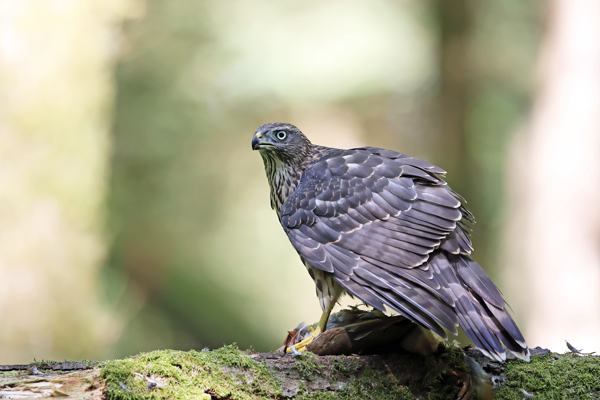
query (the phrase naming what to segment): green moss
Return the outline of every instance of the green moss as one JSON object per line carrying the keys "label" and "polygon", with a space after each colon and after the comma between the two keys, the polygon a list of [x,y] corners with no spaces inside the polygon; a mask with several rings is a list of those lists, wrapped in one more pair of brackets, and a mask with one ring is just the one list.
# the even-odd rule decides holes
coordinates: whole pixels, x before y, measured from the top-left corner
{"label": "green moss", "polygon": [[394,379],[382,380],[381,376],[377,376],[370,368],[366,368],[360,376],[354,381],[352,385],[345,387],[342,392],[340,397],[343,399],[366,399],[381,400],[393,398],[396,399],[409,400],[416,399],[408,387],[395,384]]}
{"label": "green moss", "polygon": [[460,352],[451,349],[440,360],[432,356],[422,356],[411,354],[399,355],[395,357],[395,361],[401,368],[405,368],[414,372],[416,376],[423,376],[424,378],[410,384],[408,388],[411,394],[420,399],[435,400],[440,400],[457,398],[460,389],[457,385],[457,378],[453,371],[468,371],[464,362],[464,358]]}
{"label": "green moss", "polygon": [[[102,376],[107,382],[108,399],[136,400],[141,399],[204,399],[217,398],[240,399],[282,399],[281,383],[267,366],[256,361],[247,353],[232,345],[212,351],[193,351],[185,352],[168,350],[142,354],[127,359],[106,362],[103,366]],[[391,369],[384,375],[377,373],[354,357],[320,357],[307,353],[295,358],[295,367],[303,380],[297,399],[361,399],[378,400],[391,398],[405,400],[421,399],[434,400],[456,398],[460,389],[455,372],[469,372],[462,353],[459,349],[451,348],[439,359],[414,355],[390,355],[386,363]],[[523,389],[541,399],[595,399],[600,397],[600,357],[579,357],[552,354],[533,357],[529,364],[518,360],[510,361],[503,374],[506,384],[496,390],[496,399],[524,399]],[[322,391],[308,394],[302,389],[319,376],[334,382],[350,382],[335,392]],[[399,385],[397,377],[411,370],[414,376],[425,376],[410,383],[408,387]],[[147,377],[158,383],[157,387],[148,388]]]}
{"label": "green moss", "polygon": [[350,379],[350,383],[337,392],[326,392],[320,391],[309,394],[303,392],[304,385],[301,385],[299,394],[294,398],[304,400],[318,399],[329,400],[350,400],[354,399],[377,400],[389,399],[410,400],[415,399],[408,388],[394,384],[393,379],[381,379],[368,367],[364,367],[358,359],[350,357],[339,356],[320,358],[311,353],[305,353],[295,358],[297,368],[303,378],[310,380],[316,375],[326,374],[331,381],[345,377],[344,381],[348,381],[347,376],[356,378]]}
{"label": "green moss", "polygon": [[[11,371],[1,371],[0,374],[0,379],[5,378],[10,378],[24,375],[26,372],[27,371],[19,370],[15,370]],[[0,385],[6,385],[6,383],[7,382],[4,381],[0,382]]]}
{"label": "green moss", "polygon": [[515,361],[509,363],[504,373],[506,377],[507,384],[496,391],[496,399],[523,399],[524,395],[522,389],[540,399],[598,399],[600,395],[600,357],[592,356],[580,357],[569,354],[561,355],[551,353],[546,355],[533,357],[530,363]]}
{"label": "green moss", "polygon": [[[355,376],[350,385],[335,393],[319,393],[300,395],[300,399],[411,399],[439,400],[457,398],[460,388],[455,372],[470,372],[461,349],[452,347],[447,349],[441,360],[430,357],[422,357],[415,355],[394,355],[389,363],[398,371],[409,369],[415,371],[415,376],[424,376],[424,379],[412,383],[407,387],[396,385],[393,371],[384,377],[361,365],[357,360],[350,357],[330,357],[328,370],[332,378],[344,376]],[[549,354],[533,357],[529,364],[520,360],[510,360],[503,374],[506,384],[495,391],[495,399],[521,400],[527,396],[523,391],[535,395],[534,399],[600,399],[600,356],[579,357],[568,354],[563,355]]]}
{"label": "green moss", "polygon": [[[190,351],[186,352],[169,350],[158,351],[142,354],[131,358],[106,362],[101,375],[107,382],[107,391],[108,399],[136,400],[141,399],[210,399],[212,395],[216,397],[242,400],[264,398],[278,398],[281,394],[278,381],[267,367],[255,361],[245,352],[239,350],[234,344],[212,351]],[[158,383],[157,387],[149,388],[145,377],[149,377]],[[233,372],[238,379],[233,382],[229,378]],[[122,383],[128,390],[124,389]]]}
{"label": "green moss", "polygon": [[458,346],[446,346],[446,350],[439,360],[434,357],[424,357],[424,361],[415,361],[415,365],[423,365],[425,369],[423,373],[425,377],[419,388],[415,388],[415,392],[419,392],[426,398],[432,400],[440,400],[457,398],[460,388],[457,384],[457,373],[461,373],[470,374],[470,370],[465,362],[464,353]]}
{"label": "green moss", "polygon": [[304,379],[311,379],[314,373],[321,373],[326,367],[318,362],[317,361],[317,356],[314,354],[309,352],[306,352],[294,357],[295,363],[295,367],[299,372]]}
{"label": "green moss", "polygon": [[[340,356],[323,359],[308,355],[303,362],[302,370],[307,372],[308,377],[327,371],[328,378],[333,381],[337,379],[351,383],[335,393],[329,392],[318,392],[311,394],[299,394],[296,398],[305,400],[312,399],[337,399],[348,400],[360,398],[373,400],[394,399],[408,400],[417,399],[439,400],[456,398],[460,389],[453,371],[459,371],[468,372],[468,368],[464,361],[464,356],[460,349],[452,348],[443,356],[443,363],[433,357],[426,357],[410,354],[402,354],[390,355],[389,365],[394,367],[385,376],[374,372],[371,368],[363,365],[357,358]],[[395,374],[401,374],[408,370],[415,372],[415,376],[424,376],[424,379],[414,382],[409,387],[398,384]],[[327,362],[327,369],[323,368]]]}
{"label": "green moss", "polygon": [[330,370],[333,377],[340,374],[345,375],[353,374],[360,369],[361,365],[360,361],[358,359],[351,357],[340,356],[329,359]]}
{"label": "green moss", "polygon": [[[356,399],[373,400],[385,400],[389,399],[408,400],[412,400],[416,398],[407,387],[398,385],[394,383],[393,379],[381,379],[381,376],[377,376],[369,367],[361,367],[357,361],[355,370],[348,369],[348,365],[352,365],[353,363],[346,364],[342,362],[342,371],[338,370],[334,367],[330,374],[346,374],[349,372],[358,372],[355,379],[349,381],[352,382],[336,392],[315,392],[311,394],[298,394],[295,398],[301,400],[352,400]],[[330,361],[335,361],[331,365],[338,362],[341,358],[335,358]]]}

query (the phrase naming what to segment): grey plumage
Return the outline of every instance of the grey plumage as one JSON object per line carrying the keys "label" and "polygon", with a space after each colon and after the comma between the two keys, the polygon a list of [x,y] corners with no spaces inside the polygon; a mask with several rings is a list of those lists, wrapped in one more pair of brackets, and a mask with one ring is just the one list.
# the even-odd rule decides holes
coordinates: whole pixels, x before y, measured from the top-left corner
{"label": "grey plumage", "polygon": [[444,328],[456,334],[459,324],[472,341],[489,357],[501,360],[505,358],[505,347],[519,357],[529,359],[529,351],[522,335],[507,311],[507,306],[497,288],[481,268],[470,256],[472,248],[467,229],[473,218],[463,205],[460,196],[453,192],[442,178],[445,171],[424,161],[389,150],[371,147],[344,150],[313,145],[293,124],[271,123],[259,127],[252,141],[253,149],[261,151],[271,191],[271,204],[278,214],[282,227],[313,277],[320,276],[315,282],[326,320],[337,299],[345,291],[382,312],[385,304],[418,324],[446,338]]}

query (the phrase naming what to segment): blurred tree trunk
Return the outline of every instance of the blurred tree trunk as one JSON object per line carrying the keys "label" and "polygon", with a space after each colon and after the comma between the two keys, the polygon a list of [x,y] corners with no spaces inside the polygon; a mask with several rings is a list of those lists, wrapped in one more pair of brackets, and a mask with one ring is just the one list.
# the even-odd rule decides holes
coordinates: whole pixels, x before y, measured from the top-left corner
{"label": "blurred tree trunk", "polygon": [[132,1],[27,1],[0,0],[0,167],[0,314],[4,322],[0,334],[0,354],[4,363],[24,361],[34,358],[102,357],[114,336],[116,325],[100,301],[98,272],[106,251],[104,223],[107,165],[110,153],[109,133],[114,86],[111,76],[114,55],[114,28],[132,8]]}
{"label": "blurred tree trunk", "polygon": [[599,334],[600,330],[600,37],[600,3],[594,0],[556,0],[549,3],[547,28],[538,62],[538,90],[528,125],[513,144],[512,159],[509,163],[509,181],[511,185],[513,210],[509,217],[511,222],[506,232],[506,275],[511,277],[516,292],[508,296],[520,299],[517,311],[525,309],[527,313],[525,331],[528,342],[558,350],[564,349],[564,339],[587,351],[600,350]]}
{"label": "blurred tree trunk", "polygon": [[439,37],[440,41],[440,92],[439,96],[441,121],[437,136],[434,142],[435,156],[436,160],[443,160],[444,166],[453,182],[452,186],[457,192],[465,194],[470,185],[469,166],[465,142],[465,127],[472,72],[468,54],[471,31],[471,16],[468,1],[464,0],[449,2],[441,0],[435,3],[440,27]]}

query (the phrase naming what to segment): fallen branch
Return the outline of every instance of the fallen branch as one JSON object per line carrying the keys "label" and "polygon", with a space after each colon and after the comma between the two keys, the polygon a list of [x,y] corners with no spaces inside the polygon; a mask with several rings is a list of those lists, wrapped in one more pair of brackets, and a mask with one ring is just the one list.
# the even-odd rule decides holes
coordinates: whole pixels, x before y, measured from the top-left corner
{"label": "fallen branch", "polygon": [[[465,374],[459,374],[468,370],[460,349],[452,349],[445,355],[439,357],[402,354],[335,356],[318,356],[308,353],[297,357],[279,353],[258,353],[238,350],[235,346],[225,346],[219,349],[187,352],[168,350],[140,354],[134,357],[106,362],[97,366],[87,363],[48,363],[23,366],[0,366],[7,373],[0,376],[0,398],[40,398],[46,396],[69,396],[74,399],[159,399],[163,398],[250,399],[316,398],[347,399],[411,399],[416,398],[439,399],[453,399],[458,397],[465,385]],[[538,348],[533,350],[531,363],[510,359],[504,363],[488,360],[476,350],[470,350],[465,353],[477,361],[493,379],[497,399],[523,399],[528,394],[543,398],[598,398],[600,391],[600,357],[569,354],[560,355]],[[32,375],[33,366],[46,375]],[[65,371],[59,369],[92,368]]]}

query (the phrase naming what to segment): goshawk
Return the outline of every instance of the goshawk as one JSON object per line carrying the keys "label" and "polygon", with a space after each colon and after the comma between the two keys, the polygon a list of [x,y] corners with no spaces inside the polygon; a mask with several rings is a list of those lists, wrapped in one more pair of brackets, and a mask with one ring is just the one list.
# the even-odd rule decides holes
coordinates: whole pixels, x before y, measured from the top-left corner
{"label": "goshawk", "polygon": [[491,358],[504,361],[507,349],[521,359],[529,360],[529,350],[521,333],[508,312],[506,303],[497,288],[483,270],[470,256],[472,248],[467,225],[473,222],[473,216],[463,205],[460,197],[442,179],[446,171],[424,161],[394,151],[371,147],[364,147],[345,150],[315,145],[295,126],[285,123],[269,123],[258,128],[252,140],[252,148],[259,151],[263,159],[270,188],[270,200],[283,228],[314,281],[323,312],[316,333],[323,332],[332,309],[342,293],[349,293],[375,309],[383,311],[386,305],[412,321],[446,338],[444,328],[455,334],[459,325],[478,348]]}

